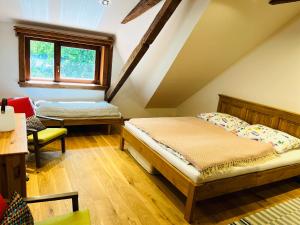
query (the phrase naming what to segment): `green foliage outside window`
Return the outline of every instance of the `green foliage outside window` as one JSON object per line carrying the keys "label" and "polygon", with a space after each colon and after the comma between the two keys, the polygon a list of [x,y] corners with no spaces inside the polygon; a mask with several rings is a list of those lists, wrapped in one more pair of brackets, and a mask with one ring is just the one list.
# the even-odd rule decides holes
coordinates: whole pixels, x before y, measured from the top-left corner
{"label": "green foliage outside window", "polygon": [[96,51],[94,50],[90,50],[77,48],[67,47],[62,46],[61,49],[61,77],[64,78],[83,79],[94,80],[95,73]]}
{"label": "green foliage outside window", "polygon": [[30,41],[30,76],[34,78],[36,78],[53,79],[54,75],[54,44],[49,42],[34,41]]}
{"label": "green foliage outside window", "polygon": [[[61,67],[60,71],[61,75],[61,78],[70,79],[84,79],[93,80],[95,72],[96,52],[95,50],[92,50],[77,48],[61,46]],[[35,78],[54,79],[54,43],[40,41],[36,41],[30,40],[30,69],[31,77]]]}

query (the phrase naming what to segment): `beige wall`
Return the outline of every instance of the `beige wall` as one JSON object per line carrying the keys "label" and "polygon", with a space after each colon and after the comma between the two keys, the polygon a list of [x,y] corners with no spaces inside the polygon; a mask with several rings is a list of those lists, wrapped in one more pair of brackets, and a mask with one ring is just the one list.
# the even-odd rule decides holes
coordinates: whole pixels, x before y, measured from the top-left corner
{"label": "beige wall", "polygon": [[251,51],[298,14],[300,11],[300,3],[283,4],[274,6],[268,4],[268,0],[212,0],[207,9],[201,18],[165,76],[156,89],[154,94],[146,106],[151,107],[176,107],[190,97],[242,57]]}
{"label": "beige wall", "polygon": [[[176,115],[176,107],[170,107],[166,106],[145,108],[145,106],[152,95],[172,64],[177,55],[205,10],[209,0],[188,0],[181,3],[150,48],[124,85],[112,101],[113,104],[118,105],[125,117],[144,117],[167,116],[172,116]],[[122,25],[122,29],[117,34],[117,47],[124,62],[129,56],[134,47],[136,46],[150,23],[162,5],[163,1],[146,13],[126,25]],[[122,64],[118,69],[116,69],[112,77],[113,82],[118,79]]]}
{"label": "beige wall", "polygon": [[218,98],[218,94],[220,93],[272,106],[293,112],[300,113],[300,15],[289,24],[265,42],[225,71],[178,107],[178,115],[194,115],[200,112],[211,111],[215,111],[217,106]]}

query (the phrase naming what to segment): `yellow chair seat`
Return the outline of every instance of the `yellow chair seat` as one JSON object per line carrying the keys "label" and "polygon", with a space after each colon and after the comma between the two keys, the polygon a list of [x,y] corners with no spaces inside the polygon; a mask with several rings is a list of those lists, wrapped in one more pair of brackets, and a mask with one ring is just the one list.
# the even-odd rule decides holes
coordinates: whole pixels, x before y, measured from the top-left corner
{"label": "yellow chair seat", "polygon": [[[66,136],[67,132],[67,129],[65,128],[48,128],[44,130],[38,132],[38,139],[40,144],[42,144],[54,139],[65,134]],[[33,135],[29,135],[28,137],[28,141],[29,143],[33,143]]]}
{"label": "yellow chair seat", "polygon": [[89,225],[91,224],[90,219],[89,211],[87,210],[83,210],[85,211],[79,211],[72,213],[67,214],[65,215],[59,216],[49,219],[45,221],[35,223],[35,225]]}

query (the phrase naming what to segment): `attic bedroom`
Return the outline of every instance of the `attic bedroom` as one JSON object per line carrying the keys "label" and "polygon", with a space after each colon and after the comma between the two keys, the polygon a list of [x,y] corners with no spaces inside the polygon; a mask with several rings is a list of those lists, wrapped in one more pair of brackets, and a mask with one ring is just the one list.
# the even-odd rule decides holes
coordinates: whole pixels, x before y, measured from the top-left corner
{"label": "attic bedroom", "polygon": [[0,0],[0,225],[66,224],[79,225],[100,225],[131,224],[145,225],[170,224],[233,224],[262,225],[273,224],[300,225],[300,101],[299,77],[300,1],[294,0],[93,0]]}

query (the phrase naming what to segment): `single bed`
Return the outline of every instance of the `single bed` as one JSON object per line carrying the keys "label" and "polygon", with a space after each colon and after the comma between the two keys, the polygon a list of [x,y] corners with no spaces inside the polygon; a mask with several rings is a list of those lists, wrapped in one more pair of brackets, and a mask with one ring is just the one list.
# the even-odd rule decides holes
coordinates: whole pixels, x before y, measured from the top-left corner
{"label": "single bed", "polygon": [[[177,157],[160,144],[155,141],[145,133],[129,123],[126,123],[122,130],[120,149],[124,149],[124,141],[128,142],[134,149],[135,153],[142,156],[149,162],[149,166],[154,168],[162,174],[182,192],[187,198],[185,213],[185,219],[190,222],[193,216],[193,212],[196,201],[205,199],[228,193],[277,181],[300,175],[300,148],[283,154],[277,158],[254,166],[236,167],[232,169],[227,173],[206,178],[195,168]],[[244,120],[251,124],[258,123],[283,131],[298,137],[300,136],[300,116],[295,114],[265,106],[230,97],[222,95],[220,95],[218,108],[218,112],[226,113],[235,116]]]}
{"label": "single bed", "polygon": [[[122,116],[117,107],[104,101],[95,102],[87,101],[46,101],[43,100],[34,102],[36,114],[43,116],[55,117],[64,119],[65,126],[86,125],[98,125],[103,124],[108,126],[108,134],[110,134],[111,129],[111,125],[119,125],[119,126],[123,124],[123,120]],[[44,120],[43,123],[48,126],[56,125],[52,121]]]}

